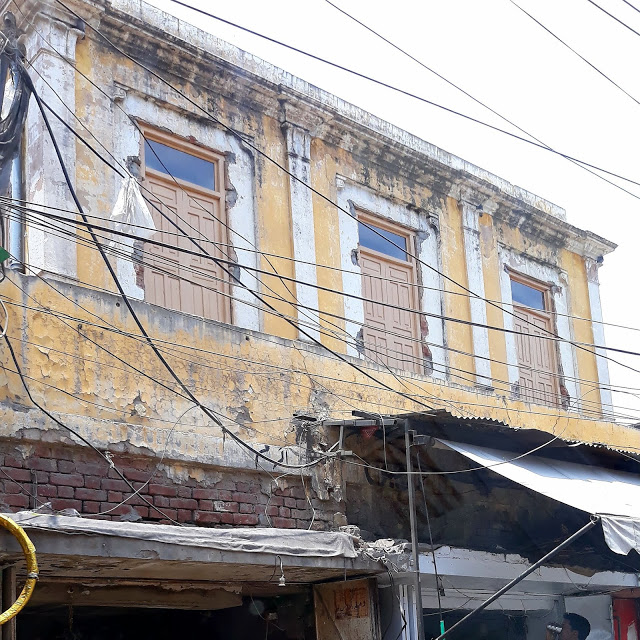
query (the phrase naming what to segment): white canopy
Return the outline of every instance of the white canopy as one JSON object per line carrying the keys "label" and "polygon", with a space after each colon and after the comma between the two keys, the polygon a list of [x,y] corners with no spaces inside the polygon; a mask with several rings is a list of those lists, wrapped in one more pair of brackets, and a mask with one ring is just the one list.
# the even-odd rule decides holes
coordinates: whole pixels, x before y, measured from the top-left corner
{"label": "white canopy", "polygon": [[600,516],[607,545],[616,553],[626,555],[632,548],[640,553],[640,477],[629,473],[608,470],[603,468],[553,460],[534,455],[522,455],[471,445],[441,440],[442,443],[473,461],[521,485],[548,497],[591,514]]}

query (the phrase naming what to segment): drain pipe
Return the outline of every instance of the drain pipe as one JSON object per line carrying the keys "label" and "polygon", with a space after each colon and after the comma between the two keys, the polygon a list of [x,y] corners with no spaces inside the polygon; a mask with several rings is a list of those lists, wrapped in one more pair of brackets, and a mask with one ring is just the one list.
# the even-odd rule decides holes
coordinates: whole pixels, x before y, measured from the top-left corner
{"label": "drain pipe", "polygon": [[419,565],[419,555],[416,512],[415,505],[415,489],[412,471],[410,434],[409,429],[409,419],[405,419],[404,423],[405,429],[405,440],[408,492],[410,519],[411,539],[414,569],[415,584],[414,585],[414,605],[416,618],[417,640],[424,640],[424,628]]}

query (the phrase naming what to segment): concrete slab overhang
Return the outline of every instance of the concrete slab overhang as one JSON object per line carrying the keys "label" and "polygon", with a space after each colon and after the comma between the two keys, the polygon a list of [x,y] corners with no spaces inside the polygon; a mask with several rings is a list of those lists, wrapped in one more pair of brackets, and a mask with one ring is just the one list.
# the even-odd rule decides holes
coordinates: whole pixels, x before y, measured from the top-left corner
{"label": "concrete slab overhang", "polygon": [[[434,556],[438,572],[442,606],[446,608],[472,609],[532,565],[530,561],[517,554],[499,554],[442,546],[432,551],[421,550],[419,558],[423,604],[425,608],[437,607],[437,589],[434,566]],[[543,565],[497,601],[489,608],[511,610],[549,610],[557,598],[571,596],[583,596],[602,593],[625,592],[640,586],[640,578],[637,573],[614,571],[587,571],[583,568]],[[390,559],[398,567],[398,574],[393,578],[397,582],[411,582],[413,575],[409,550],[405,549]],[[379,581],[384,584],[385,576],[380,576]]]}
{"label": "concrete slab overhang", "polygon": [[[232,587],[239,593],[245,593],[244,584],[263,591],[276,587],[280,594],[304,585],[355,576],[370,576],[384,571],[382,564],[356,552],[351,536],[345,533],[268,529],[216,529],[105,521],[22,512],[8,515],[24,527],[36,548],[41,582],[98,583],[104,586],[130,584],[190,585],[194,587]],[[17,541],[5,530],[0,535],[0,563],[24,564]],[[285,576],[287,587],[277,587],[281,575]],[[219,533],[225,534],[221,543]]]}

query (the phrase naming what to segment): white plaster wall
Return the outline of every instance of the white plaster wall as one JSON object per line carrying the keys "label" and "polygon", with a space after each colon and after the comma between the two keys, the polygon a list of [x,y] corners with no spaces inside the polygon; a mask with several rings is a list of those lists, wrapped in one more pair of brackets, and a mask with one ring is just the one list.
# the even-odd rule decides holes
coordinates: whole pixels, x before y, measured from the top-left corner
{"label": "white plaster wall", "polygon": [[[600,295],[598,273],[599,264],[592,260],[587,260],[586,263],[588,282],[588,287],[593,336],[594,344],[605,346],[605,338],[602,309]],[[612,399],[612,394],[610,388],[610,382],[608,364],[606,350],[595,348],[601,405],[603,413],[612,413],[614,409]]]}
{"label": "white plaster wall", "polygon": [[463,233],[468,284],[468,289],[479,297],[470,295],[469,300],[472,325],[472,335],[476,384],[488,387],[492,386],[491,367],[489,344],[489,335],[487,327],[478,325],[487,325],[487,319],[484,284],[483,263],[480,245],[479,224],[478,220],[479,212],[475,204],[463,201],[462,205]]}
{"label": "white plaster wall", "polygon": [[[72,125],[72,116],[66,108],[75,111],[75,92],[76,80],[74,68],[76,45],[80,32],[52,16],[38,14],[34,20],[34,27],[42,36],[32,32],[26,43],[28,59],[33,69],[31,75],[37,93],[64,119]],[[76,210],[53,146],[36,103],[32,97],[26,124],[26,141],[28,152],[25,173],[26,198],[35,204],[62,209],[58,214],[65,215],[64,210]],[[26,233],[28,240],[26,261],[37,271],[44,271],[70,278],[77,277],[77,256],[75,243],[29,225]],[[76,164],[76,144],[74,136],[49,114],[47,114],[71,179],[75,184]],[[60,96],[59,99],[41,78],[40,73]],[[64,55],[67,61],[61,59],[55,51]],[[68,217],[75,220],[75,214],[70,213]],[[75,232],[76,228],[72,226],[68,229]]]}
{"label": "white plaster wall", "polygon": [[[298,307],[298,316],[305,324],[305,333],[300,333],[298,338],[309,341],[309,335],[313,336],[316,340],[320,340],[320,332],[312,326],[319,326],[317,276],[315,264],[306,264],[305,262],[315,262],[316,253],[313,206],[311,190],[306,185],[310,185],[310,134],[301,128],[288,123],[285,128],[289,172],[298,179],[290,176],[290,204],[292,220],[294,262],[296,280],[295,291],[298,302],[308,309]],[[308,283],[309,287],[300,283]]]}
{"label": "white plaster wall", "polygon": [[[556,326],[558,336],[563,339],[559,344],[559,353],[564,379],[564,384],[570,396],[570,410],[580,410],[580,386],[577,380],[577,366],[575,348],[570,342],[574,340],[570,318],[570,295],[567,274],[557,267],[535,261],[504,246],[499,246],[501,290],[503,307],[503,323],[506,330],[514,330],[513,304],[510,277],[505,267],[509,267],[518,272],[541,281],[555,285],[552,292],[556,313]],[[516,384],[519,378],[515,334],[506,332],[505,334],[509,380],[510,384]]]}
{"label": "white plaster wall", "polygon": [[[258,266],[256,250],[256,220],[254,167],[253,158],[236,137],[210,124],[194,119],[189,113],[167,108],[134,91],[119,90],[121,105],[125,113],[114,107],[120,114],[117,121],[120,125],[114,128],[114,155],[126,165],[126,157],[140,155],[140,135],[128,116],[135,118],[170,131],[181,137],[192,137],[205,146],[221,153],[234,154],[227,161],[228,178],[236,191],[237,198],[234,206],[228,209],[229,242],[234,246],[239,265],[254,268]],[[256,299],[251,293],[239,285],[231,283],[232,324],[248,329],[260,330],[260,311],[255,307]],[[127,293],[142,300],[145,293],[136,285],[132,264],[126,261],[118,261],[119,273],[128,286]],[[240,269],[240,280],[250,289],[258,292],[259,284],[255,271]]]}
{"label": "white plaster wall", "polygon": [[[433,359],[433,377],[445,380],[447,372],[447,362],[444,341],[443,306],[440,257],[437,232],[437,223],[402,204],[384,197],[365,187],[340,176],[337,181],[337,205],[355,215],[356,208],[412,229],[418,234],[420,239],[418,253],[421,263],[416,265],[422,284],[429,288],[424,290],[420,303],[420,310],[426,313],[429,330],[427,338]],[[343,270],[343,291],[353,296],[362,297],[362,272],[360,266],[353,261],[354,250],[358,249],[358,225],[356,219],[340,211],[339,223],[340,227],[341,266]],[[364,322],[364,308],[362,300],[356,298],[344,296],[345,315],[349,320],[346,324],[346,330],[354,341]],[[362,357],[355,346],[349,346],[349,355]],[[433,265],[435,269],[431,269],[423,263]]]}

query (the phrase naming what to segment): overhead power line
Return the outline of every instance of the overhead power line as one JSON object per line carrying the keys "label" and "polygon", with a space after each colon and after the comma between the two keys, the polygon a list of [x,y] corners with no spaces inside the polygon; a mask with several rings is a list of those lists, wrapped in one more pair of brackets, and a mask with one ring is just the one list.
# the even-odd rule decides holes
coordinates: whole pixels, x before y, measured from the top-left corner
{"label": "overhead power line", "polygon": [[[598,4],[593,0],[586,0],[591,4],[621,25],[636,35],[640,37],[640,32],[639,32],[611,13]],[[631,7],[630,3],[626,3]]]}
{"label": "overhead power line", "polygon": [[[291,172],[261,149],[241,136],[238,132],[220,120],[160,75],[118,47],[98,29],[87,22],[89,27],[115,50],[135,64],[165,84],[189,103],[246,145],[253,149],[261,156],[272,163],[285,173],[321,198],[352,218],[356,218],[353,213],[339,206],[324,194],[308,184],[298,176]],[[470,294],[507,313],[514,316],[512,312],[503,309],[499,305],[495,305],[482,296],[477,294],[429,264],[423,261],[412,253],[406,252],[413,258],[445,279],[455,284]],[[396,243],[383,236],[376,228],[362,222],[370,231],[381,237],[394,246],[399,247]],[[60,0],[55,1],[63,7],[78,19],[82,20],[81,16],[68,7]],[[318,341],[312,336],[307,336],[313,341],[326,349],[327,347]],[[591,352],[587,349],[571,342],[576,348]],[[630,366],[611,360],[621,366],[633,370]],[[545,333],[558,337],[555,333],[545,329]],[[167,218],[170,223],[179,228],[173,220]],[[255,297],[256,293],[248,289]],[[336,354],[339,359],[341,354]],[[206,254],[202,248],[198,248]],[[528,321],[527,324],[534,324]],[[354,367],[353,363],[349,363]]]}
{"label": "overhead power line", "polygon": [[519,5],[513,0],[510,0],[511,3],[554,38],[573,53],[595,71],[637,104],[640,105],[640,101],[638,100],[609,76],[602,71],[583,56],[553,32],[541,22]]}
{"label": "overhead power line", "polygon": [[[457,90],[510,125],[514,127],[541,145],[546,149],[555,153],[554,149],[537,137],[468,92],[411,54],[405,49],[401,47],[348,12],[330,0],[325,0],[328,4],[347,17],[404,55]],[[640,199],[637,195],[615,183],[585,166],[581,162],[571,158],[567,158],[570,162],[614,187],[620,189],[629,195]],[[179,0],[171,0],[175,3]]]}
{"label": "overhead power line", "polygon": [[[177,0],[170,1],[190,9],[196,12],[286,48],[295,52],[391,90],[482,126],[525,143],[552,153],[578,164],[584,168],[595,170],[640,187],[640,182],[554,149],[545,144],[540,142],[530,134],[525,134],[535,139],[528,139],[486,122],[440,104],[413,93],[354,70],[305,51],[220,17],[201,9]],[[607,180],[612,186],[620,188],[633,197],[640,199],[639,195],[633,193]],[[89,25],[94,31],[100,35],[116,49],[114,44],[110,41],[97,29]],[[60,0],[55,0],[69,11],[81,19],[78,15],[70,9]],[[128,54],[120,50],[122,54],[132,59]],[[519,126],[510,123],[514,126],[523,131]],[[154,73],[153,71],[145,67],[147,71]]]}

